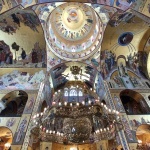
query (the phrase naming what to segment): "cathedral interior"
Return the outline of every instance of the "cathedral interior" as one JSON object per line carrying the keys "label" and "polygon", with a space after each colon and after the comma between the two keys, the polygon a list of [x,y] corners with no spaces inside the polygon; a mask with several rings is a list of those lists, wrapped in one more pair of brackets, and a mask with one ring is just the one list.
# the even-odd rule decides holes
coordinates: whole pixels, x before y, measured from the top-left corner
{"label": "cathedral interior", "polygon": [[150,150],[150,0],[47,0],[0,0],[0,150]]}

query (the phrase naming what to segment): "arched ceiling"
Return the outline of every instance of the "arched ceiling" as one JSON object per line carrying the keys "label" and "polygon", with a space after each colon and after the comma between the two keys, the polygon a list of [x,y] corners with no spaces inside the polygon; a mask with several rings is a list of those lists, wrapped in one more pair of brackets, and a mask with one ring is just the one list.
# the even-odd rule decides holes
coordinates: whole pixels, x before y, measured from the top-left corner
{"label": "arched ceiling", "polygon": [[[149,31],[149,26],[142,19],[137,17],[133,15],[129,12],[125,13],[127,14],[124,13],[117,16],[114,16],[108,24],[105,30],[104,36],[102,44],[102,52],[103,50],[107,50],[111,51],[116,54],[116,57],[120,56],[118,55],[123,55],[127,58],[130,54],[132,55],[137,52],[143,50],[145,45],[144,44],[142,48],[140,45],[141,41],[147,42],[143,39],[144,35]],[[129,39],[126,39],[126,41],[120,41],[121,39],[124,40],[125,34],[128,34]],[[120,17],[120,21],[116,21],[116,18],[114,17]],[[123,14],[124,16],[126,15],[123,20]],[[131,38],[130,36],[131,33]],[[130,16],[131,14],[131,18]],[[140,50],[139,48],[140,46]]]}
{"label": "arched ceiling", "polygon": [[[57,51],[51,51],[59,58],[67,60],[79,60],[88,62],[88,58],[96,58],[96,64],[98,67],[100,51],[107,50],[113,52],[117,58],[118,56],[123,55],[127,58],[127,57],[136,53],[144,49],[145,45],[147,46],[145,36],[148,32],[149,26],[149,5],[148,0],[126,1],[111,0],[105,1],[101,0],[93,1],[81,1],[83,2],[87,2],[86,5],[81,3],[76,4],[77,1],[70,3],[66,3],[63,1],[56,3],[53,0],[53,3],[49,3],[49,0],[32,0],[28,1],[24,0],[20,1],[21,0],[12,1],[14,0],[7,0],[1,1],[1,13],[4,19],[4,15],[7,10],[12,10],[9,12],[13,13],[12,8],[17,9],[28,12],[29,11],[34,10],[38,16],[40,20],[42,26],[45,32],[45,37],[48,44],[49,42],[49,47],[52,48],[52,45],[61,47],[61,49],[53,48]],[[79,30],[84,27],[88,23],[90,24],[88,29],[86,33],[78,35]],[[96,40],[100,41],[100,39],[103,35],[101,35],[104,32],[103,40],[101,45],[96,45],[99,49],[95,50],[92,46],[96,46],[94,45],[99,43]],[[149,70],[149,59],[148,55],[147,64],[147,70]],[[85,47],[87,48],[89,43],[92,45],[89,47],[89,51],[85,50]],[[77,10],[75,5],[77,5],[81,8]],[[54,18],[55,14],[59,13],[58,17]],[[49,40],[55,40],[57,39],[61,39],[55,42]],[[143,21],[146,15],[148,19]],[[59,21],[57,29],[55,25]],[[56,38],[52,37],[53,34],[58,37]],[[65,48],[65,53],[63,47],[68,47],[68,50]],[[91,17],[89,20],[86,15],[87,15]],[[65,26],[63,30],[60,26]],[[60,40],[64,44],[60,45]],[[64,9],[60,12],[60,8]],[[61,17],[61,21],[57,18]],[[95,31],[95,34],[90,34]],[[85,5],[87,7],[85,12]],[[91,14],[88,14],[90,10]],[[49,32],[52,29],[53,32]],[[93,37],[95,38],[93,43]],[[84,52],[83,56],[81,52]],[[74,42],[75,44],[70,45]],[[51,21],[53,17],[53,22]],[[78,23],[77,26],[76,19]],[[76,28],[71,28],[74,26]],[[148,35],[146,38],[150,37]],[[66,34],[66,30],[68,31]],[[123,40],[127,40],[126,42]],[[83,44],[84,41],[85,46]],[[100,34],[101,36],[99,39]],[[128,39],[125,38],[128,37]],[[89,41],[90,37],[90,43]]]}
{"label": "arched ceiling", "polygon": [[97,47],[100,47],[101,42],[103,33],[103,24],[101,20],[94,10],[89,6],[85,4],[79,3],[65,3],[57,7],[49,15],[46,25],[46,30],[48,30],[46,37],[47,43],[49,47],[52,51],[54,53],[59,57],[66,60],[72,59],[73,60],[80,60],[86,57],[87,58],[94,54],[97,50]]}

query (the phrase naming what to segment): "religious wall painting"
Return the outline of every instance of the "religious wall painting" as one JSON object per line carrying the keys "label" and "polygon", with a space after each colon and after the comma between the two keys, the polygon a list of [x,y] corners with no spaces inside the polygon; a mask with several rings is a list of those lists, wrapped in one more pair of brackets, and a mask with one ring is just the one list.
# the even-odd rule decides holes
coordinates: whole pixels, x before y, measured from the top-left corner
{"label": "religious wall painting", "polygon": [[13,70],[15,71],[8,73],[10,74],[4,74],[4,75],[0,77],[0,88],[1,90],[8,89],[14,89],[12,90],[18,89],[22,90],[29,89],[39,89],[41,83],[44,79],[45,78],[45,74],[43,70],[39,71],[32,75],[27,72],[21,72],[17,70]]}
{"label": "religious wall painting", "polygon": [[135,0],[115,0],[114,3],[114,7],[116,7],[124,11],[130,8],[135,2]]}
{"label": "religious wall painting", "polygon": [[11,117],[13,118],[8,119],[6,123],[6,125],[9,129],[10,128],[16,123],[16,118]]}
{"label": "religious wall painting", "polygon": [[31,67],[34,63],[35,65],[35,67],[39,67],[42,68],[46,67],[46,62],[47,64],[46,59],[47,61],[46,56],[47,58],[46,54],[46,50],[41,48],[39,44],[39,42],[36,42],[34,45],[34,46],[29,54],[27,55],[24,49],[22,49],[21,58],[21,59],[23,63],[23,65],[28,66],[31,64]]}
{"label": "religious wall painting", "polygon": [[6,0],[7,3],[9,8],[10,9],[17,6],[18,4],[16,0]]}
{"label": "religious wall painting", "polygon": [[136,132],[131,129],[130,126],[129,122],[127,118],[128,117],[124,115],[120,116],[122,117],[122,122],[124,125],[124,129],[125,127],[124,132],[125,134],[128,142],[130,143],[134,143],[137,142],[136,137]]}
{"label": "religious wall painting", "polygon": [[145,124],[150,124],[150,115],[130,115],[128,116],[130,125],[132,128],[132,130],[136,132],[137,129],[140,125]]}
{"label": "religious wall painting", "polygon": [[23,7],[27,7],[36,3],[34,2],[37,0],[15,0],[19,3],[17,4],[21,4]]}
{"label": "religious wall painting", "polygon": [[18,5],[22,5],[24,7],[28,7],[28,6],[36,4],[36,0],[6,0],[9,7],[10,8],[16,7]]}
{"label": "religious wall painting", "polygon": [[89,81],[91,84],[92,86],[95,80],[97,70],[94,68],[88,65],[89,66],[85,66],[85,70],[84,73],[90,75],[89,80]]}
{"label": "religious wall painting", "polygon": [[44,26],[47,20],[49,13],[51,13],[56,7],[55,3],[46,3],[39,5],[42,7],[37,7],[37,9],[34,5],[32,8],[38,15],[40,21],[43,26],[43,28],[46,26]]}
{"label": "religious wall painting", "polygon": [[61,63],[63,64],[60,64],[50,70],[51,75],[53,83],[54,88],[56,88],[61,85],[64,85],[68,80],[67,81],[66,76],[63,75],[63,72],[68,68],[65,63]]}
{"label": "religious wall painting", "polygon": [[37,16],[34,12],[34,11],[29,9],[28,11],[24,10],[23,11],[21,6],[17,6],[19,7],[16,7],[12,9],[1,15],[0,24],[0,30],[1,30],[9,35],[11,34],[12,35],[16,33],[16,31],[20,29],[22,25],[22,24],[28,27],[35,32],[39,32],[37,28],[40,24],[40,22]]}
{"label": "religious wall painting", "polygon": [[[125,86],[120,76],[119,77],[117,73],[116,75],[112,76],[111,77],[112,83],[110,80],[110,83],[113,89],[114,88],[124,88]],[[117,72],[119,71],[114,71]]]}
{"label": "religious wall painting", "polygon": [[150,14],[150,4],[149,0],[147,0],[143,9],[142,12],[144,15],[149,16]]}
{"label": "religious wall painting", "polygon": [[103,5],[113,6],[114,2],[114,0],[97,0],[97,3]]}
{"label": "religious wall painting", "polygon": [[133,0],[133,2],[131,6],[131,9],[133,9],[140,12],[142,11],[147,0]]}
{"label": "religious wall painting", "polygon": [[94,9],[99,15],[103,23],[104,27],[104,29],[107,25],[107,24],[110,19],[114,14],[117,10],[116,8],[105,5],[95,4],[91,4],[91,5]]}
{"label": "religious wall painting", "polygon": [[13,144],[16,145],[22,145],[23,143],[26,132],[30,117],[30,115],[23,115],[21,119],[15,134],[14,133]]}
{"label": "religious wall painting", "polygon": [[115,69],[116,65],[116,57],[115,53],[112,52],[108,50],[105,50],[101,52],[100,61],[100,71],[103,78],[106,79],[109,75],[112,70]]}
{"label": "religious wall painting", "polygon": [[120,113],[124,113],[125,111],[121,101],[118,95],[117,94],[113,94],[112,96],[115,106],[118,112],[119,111]]}
{"label": "religious wall painting", "polygon": [[49,70],[56,65],[60,64],[61,62],[62,64],[62,60],[56,56],[50,54],[53,52],[48,51],[47,56],[48,54],[47,59],[47,64],[48,70]]}
{"label": "religious wall painting", "polygon": [[17,12],[18,14],[21,10],[22,8],[23,7],[19,6],[17,7],[16,7],[2,14],[0,20],[0,30],[8,34],[9,35],[11,35],[15,34],[18,29],[19,31],[20,25],[20,20],[17,15]]}
{"label": "religious wall painting", "polygon": [[31,114],[32,112],[35,101],[35,97],[37,96],[32,95],[28,95],[28,100],[25,107],[23,114]]}
{"label": "religious wall painting", "polygon": [[1,41],[0,42],[0,66],[3,66],[5,64],[10,65],[8,64],[13,64],[13,54],[10,50],[9,44],[8,46],[3,40]]}
{"label": "religious wall painting", "polygon": [[[24,48],[21,48],[16,42],[12,43],[11,47],[4,42],[5,41],[0,41],[0,67],[8,67],[8,66],[12,67],[16,67],[20,66],[25,67],[33,67],[33,66],[37,68],[42,68],[46,67],[46,53],[45,49],[43,49],[39,46],[39,42],[36,42],[33,47],[29,54],[28,55]],[[17,54],[19,50],[20,52],[20,56],[16,55],[16,52]],[[13,50],[10,50],[11,49]],[[15,52],[12,52],[13,51]]]}
{"label": "religious wall painting", "polygon": [[132,22],[132,18],[133,20],[134,16],[131,11],[130,13],[130,10],[129,10],[125,12],[121,10],[118,10],[112,17],[110,21],[109,22],[110,26],[113,27],[119,26],[119,25],[121,22],[128,23]]}
{"label": "religious wall painting", "polygon": [[139,53],[134,53],[132,56],[131,52],[127,57],[127,65],[128,69],[129,69],[133,70],[139,77],[147,78],[146,77],[145,73],[146,74],[142,67],[146,65],[147,63],[148,56],[146,52],[142,51],[137,52]]}
{"label": "religious wall painting", "polygon": [[[5,35],[6,34],[10,35],[10,40],[4,38],[2,38],[6,36],[1,36],[0,45],[0,67],[38,67],[42,68],[46,67],[46,58],[45,41],[43,32],[39,19],[33,10],[30,9],[26,10],[22,10],[22,6],[18,6],[14,8],[1,15],[0,22],[0,27],[1,33]],[[20,41],[20,40],[16,34],[16,32],[20,32],[19,31],[26,37],[23,41]],[[27,37],[33,32],[36,32],[31,35],[35,34],[36,38],[32,42],[30,41],[32,37]],[[13,40],[16,39],[15,41]],[[36,41],[35,43],[33,42]]]}

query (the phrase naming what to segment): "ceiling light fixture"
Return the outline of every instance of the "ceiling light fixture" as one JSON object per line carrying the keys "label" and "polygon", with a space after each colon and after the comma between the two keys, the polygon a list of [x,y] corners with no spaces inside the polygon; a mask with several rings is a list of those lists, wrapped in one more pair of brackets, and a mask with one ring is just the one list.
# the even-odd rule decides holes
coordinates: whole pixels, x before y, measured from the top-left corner
{"label": "ceiling light fixture", "polygon": [[105,104],[101,103],[99,103],[99,100],[95,100],[95,102],[93,102],[89,100],[88,102],[83,101],[81,102],[72,102],[68,103],[68,102],[61,103],[61,102],[53,104],[53,105],[54,106],[45,108],[43,112],[34,115],[33,120],[34,124],[34,128],[32,128],[31,133],[34,134],[39,137],[41,141],[50,142],[54,142],[66,144],[73,144],[77,143],[80,144],[91,143],[102,140],[109,140],[115,138],[116,132],[119,130],[123,129],[123,125],[122,124],[121,119],[119,116],[119,112],[115,110],[109,109]]}

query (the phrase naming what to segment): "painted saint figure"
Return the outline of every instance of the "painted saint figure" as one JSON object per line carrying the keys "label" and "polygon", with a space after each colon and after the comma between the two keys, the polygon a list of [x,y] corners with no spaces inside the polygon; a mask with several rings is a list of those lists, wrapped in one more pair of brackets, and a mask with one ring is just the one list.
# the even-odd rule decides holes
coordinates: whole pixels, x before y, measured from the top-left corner
{"label": "painted saint figure", "polygon": [[17,142],[18,143],[21,139],[25,130],[25,129],[27,125],[27,117],[25,117],[21,122],[19,126],[19,127],[17,135],[15,142]]}

